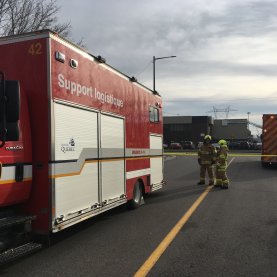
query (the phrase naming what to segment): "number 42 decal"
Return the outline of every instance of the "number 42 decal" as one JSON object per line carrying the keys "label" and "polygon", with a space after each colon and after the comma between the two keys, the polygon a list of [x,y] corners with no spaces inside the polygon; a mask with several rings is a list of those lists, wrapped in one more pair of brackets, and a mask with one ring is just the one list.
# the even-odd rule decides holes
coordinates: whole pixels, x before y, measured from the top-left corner
{"label": "number 42 decal", "polygon": [[35,44],[31,44],[28,50],[28,53],[32,55],[38,55],[42,54],[42,44],[40,43],[33,43]]}

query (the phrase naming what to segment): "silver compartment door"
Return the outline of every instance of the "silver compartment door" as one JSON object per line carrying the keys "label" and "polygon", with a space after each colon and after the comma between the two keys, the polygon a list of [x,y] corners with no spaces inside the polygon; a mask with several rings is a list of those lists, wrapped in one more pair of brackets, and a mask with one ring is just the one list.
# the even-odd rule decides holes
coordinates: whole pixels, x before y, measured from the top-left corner
{"label": "silver compartment door", "polygon": [[101,148],[100,147],[101,171],[101,189],[102,201],[109,203],[117,200],[121,196],[125,193],[125,164],[124,157],[125,147],[124,124],[124,119],[108,115],[101,114],[101,129],[100,133],[101,138],[100,142]]}
{"label": "silver compartment door", "polygon": [[71,217],[78,212],[88,209],[96,203],[99,203],[99,191],[98,168],[98,113],[57,103],[54,104],[55,122],[55,158],[54,171],[55,175],[54,190],[55,190],[54,197],[55,217],[58,218],[62,216],[66,219]]}
{"label": "silver compartment door", "polygon": [[151,184],[158,184],[162,182],[163,178],[163,164],[162,149],[163,145],[162,140],[163,140],[162,136],[154,135],[150,135],[150,154],[151,158],[150,158],[151,178]]}

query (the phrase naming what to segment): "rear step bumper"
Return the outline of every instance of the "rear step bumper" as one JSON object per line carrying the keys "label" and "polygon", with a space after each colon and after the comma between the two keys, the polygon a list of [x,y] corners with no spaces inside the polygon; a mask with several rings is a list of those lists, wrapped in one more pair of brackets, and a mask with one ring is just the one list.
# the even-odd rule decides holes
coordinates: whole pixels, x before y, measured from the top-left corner
{"label": "rear step bumper", "polygon": [[0,266],[7,263],[19,258],[35,252],[42,248],[42,245],[37,243],[30,242],[30,243],[25,244],[15,248],[10,249],[0,254]]}
{"label": "rear step bumper", "polygon": [[8,217],[0,218],[0,230],[9,228],[13,226],[18,225],[29,222],[29,223],[36,218],[34,217],[36,216],[10,216],[12,217]]}

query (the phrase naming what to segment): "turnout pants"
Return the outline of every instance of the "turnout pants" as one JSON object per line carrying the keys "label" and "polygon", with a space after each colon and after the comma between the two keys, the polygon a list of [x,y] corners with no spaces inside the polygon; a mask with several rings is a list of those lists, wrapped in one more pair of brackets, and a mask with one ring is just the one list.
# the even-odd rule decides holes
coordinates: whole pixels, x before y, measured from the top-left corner
{"label": "turnout pants", "polygon": [[200,182],[205,182],[206,171],[207,171],[209,178],[209,184],[213,184],[214,183],[214,179],[213,166],[211,165],[200,165]]}
{"label": "turnout pants", "polygon": [[216,185],[226,187],[228,187],[229,183],[229,179],[228,179],[226,171],[226,167],[222,168],[224,167],[218,167],[217,165],[216,170]]}

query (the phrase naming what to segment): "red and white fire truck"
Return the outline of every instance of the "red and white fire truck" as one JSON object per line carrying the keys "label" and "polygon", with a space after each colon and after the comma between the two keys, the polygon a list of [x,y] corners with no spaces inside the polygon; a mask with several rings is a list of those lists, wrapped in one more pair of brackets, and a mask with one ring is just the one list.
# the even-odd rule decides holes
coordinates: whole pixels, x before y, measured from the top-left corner
{"label": "red and white fire truck", "polygon": [[144,195],[161,188],[163,184],[163,139],[162,100],[159,94],[143,86],[133,77],[129,77],[108,65],[102,57],[93,55],[48,30],[0,38],[0,92],[1,96],[0,125],[0,156],[1,168],[0,191],[0,248],[3,254],[11,253],[7,249],[18,247],[12,253],[22,253],[35,246],[30,243],[17,247],[30,229],[36,234],[51,234],[127,202],[134,208],[140,205]]}
{"label": "red and white fire truck", "polygon": [[262,154],[261,161],[263,166],[267,166],[273,164],[277,164],[277,114],[264,114],[263,116],[263,120],[262,141]]}

